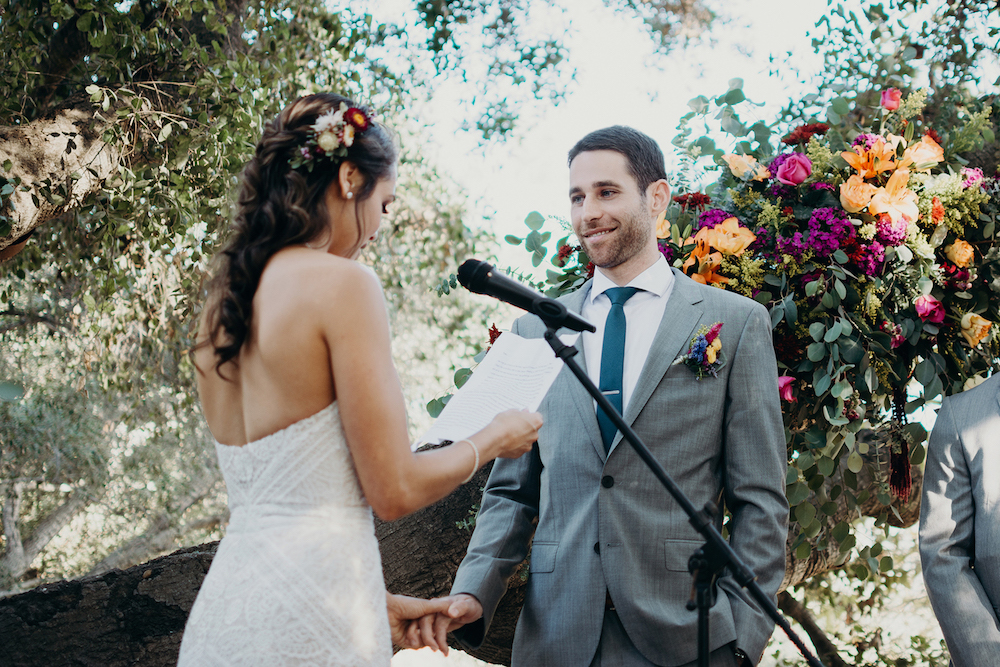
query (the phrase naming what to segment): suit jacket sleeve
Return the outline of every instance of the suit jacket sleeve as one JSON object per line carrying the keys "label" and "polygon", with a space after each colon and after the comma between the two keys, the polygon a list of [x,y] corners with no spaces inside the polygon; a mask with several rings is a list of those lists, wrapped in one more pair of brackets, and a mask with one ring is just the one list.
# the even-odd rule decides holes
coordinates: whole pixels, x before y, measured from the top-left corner
{"label": "suit jacket sleeve", "polygon": [[[483,606],[483,618],[455,631],[456,638],[470,649],[476,649],[481,646],[496,609],[507,588],[507,581],[527,554],[529,541],[534,530],[534,520],[538,515],[541,464],[537,443],[530,452],[516,459],[496,459],[483,494],[474,532],[466,556],[458,569],[451,594],[467,593],[477,598]],[[517,333],[519,324],[516,320],[511,331]]]}
{"label": "suit jacket sleeve", "polygon": [[[731,546],[757,576],[757,581],[765,593],[774,599],[784,576],[788,513],[785,485],[787,458],[777,381],[777,366],[774,354],[769,316],[763,306],[755,305],[747,321],[731,363],[724,428],[725,503],[731,514],[729,529]],[[719,585],[729,596],[733,611],[738,646],[756,663],[762,655],[775,624],[729,574],[719,579]]]}
{"label": "suit jacket sleeve", "polygon": [[974,519],[976,513],[973,490],[974,482],[962,436],[958,429],[951,401],[945,399],[929,441],[923,484],[919,532],[919,550],[928,596],[940,624],[955,667],[993,664],[1000,653],[1000,632],[996,613],[986,592],[972,565],[975,557]]}

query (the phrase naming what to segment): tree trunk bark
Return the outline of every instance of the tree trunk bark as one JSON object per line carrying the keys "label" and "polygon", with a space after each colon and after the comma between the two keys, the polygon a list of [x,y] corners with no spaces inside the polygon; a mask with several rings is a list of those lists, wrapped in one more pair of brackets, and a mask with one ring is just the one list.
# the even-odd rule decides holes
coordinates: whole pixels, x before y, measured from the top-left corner
{"label": "tree trunk bark", "polygon": [[[0,600],[0,667],[50,667],[87,665],[167,667],[175,664],[185,620],[218,545],[213,543],[181,550],[124,571],[118,570],[73,581],[58,582]],[[386,585],[391,592],[427,597],[446,595],[469,542],[476,508],[490,469],[487,465],[474,479],[437,504],[392,523],[375,521]],[[514,628],[524,599],[525,565],[511,579],[507,594],[501,602],[484,646],[472,654],[491,663],[509,665]],[[837,558],[815,556],[799,563],[789,556],[789,572],[784,586],[793,586],[814,575],[840,565]],[[916,521],[915,499],[919,499],[920,477],[915,476],[910,500],[899,509],[905,526]],[[836,520],[857,517],[858,510],[851,512],[844,508]],[[858,508],[868,514],[875,506]]]}

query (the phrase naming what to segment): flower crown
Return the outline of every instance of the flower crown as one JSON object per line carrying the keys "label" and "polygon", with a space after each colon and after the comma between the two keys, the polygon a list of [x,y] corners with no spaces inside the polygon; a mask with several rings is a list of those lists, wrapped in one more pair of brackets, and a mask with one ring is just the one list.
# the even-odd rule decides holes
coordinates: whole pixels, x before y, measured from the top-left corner
{"label": "flower crown", "polygon": [[363,108],[349,107],[343,102],[335,109],[331,109],[318,117],[309,130],[309,137],[304,146],[300,147],[290,162],[290,166],[294,169],[304,166],[311,172],[316,161],[322,158],[346,158],[348,148],[353,145],[356,135],[366,132],[372,125],[373,115]]}

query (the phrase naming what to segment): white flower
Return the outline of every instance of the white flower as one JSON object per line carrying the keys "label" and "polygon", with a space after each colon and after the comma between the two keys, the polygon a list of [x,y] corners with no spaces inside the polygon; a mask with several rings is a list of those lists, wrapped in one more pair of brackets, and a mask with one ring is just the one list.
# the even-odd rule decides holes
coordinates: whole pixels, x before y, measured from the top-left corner
{"label": "white flower", "polygon": [[339,124],[343,122],[343,111],[336,111],[331,110],[319,116],[313,127],[314,131],[319,135],[329,131],[336,131]]}
{"label": "white flower", "polygon": [[984,382],[986,378],[980,374],[978,374],[968,378],[965,382],[963,386],[963,390],[966,391],[975,387]]}
{"label": "white flower", "polygon": [[353,145],[354,138],[355,134],[355,129],[353,125],[347,124],[343,129],[343,142],[345,146],[349,147]]}
{"label": "white flower", "polygon": [[327,131],[320,134],[317,138],[317,144],[325,153],[329,153],[340,146],[340,141],[334,131]]}

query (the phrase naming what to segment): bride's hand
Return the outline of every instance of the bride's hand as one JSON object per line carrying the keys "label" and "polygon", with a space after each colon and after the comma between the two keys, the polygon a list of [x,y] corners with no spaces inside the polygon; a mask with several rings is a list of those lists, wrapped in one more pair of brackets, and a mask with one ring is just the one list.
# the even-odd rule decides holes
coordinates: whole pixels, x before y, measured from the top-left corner
{"label": "bride's hand", "polygon": [[516,458],[530,451],[538,436],[538,431],[544,422],[539,412],[530,412],[526,410],[507,410],[497,415],[492,421],[481,433],[488,433],[497,440],[494,458]]}
{"label": "bride's hand", "polygon": [[447,652],[447,645],[444,640],[445,634],[441,634],[442,641],[438,642],[433,632],[425,634],[421,632],[421,620],[426,619],[425,624],[433,624],[435,618],[441,614],[447,614],[452,602],[451,598],[440,598],[429,600],[387,593],[387,609],[392,642],[401,648],[414,649],[429,646],[433,650]]}
{"label": "bride's hand", "polygon": [[483,611],[481,603],[472,595],[463,593],[438,599],[433,602],[445,602],[445,610],[433,615],[427,615],[411,624],[418,627],[419,636],[412,639],[421,645],[429,645],[433,643],[443,647],[442,651],[447,656],[447,633],[457,629],[482,617]]}

